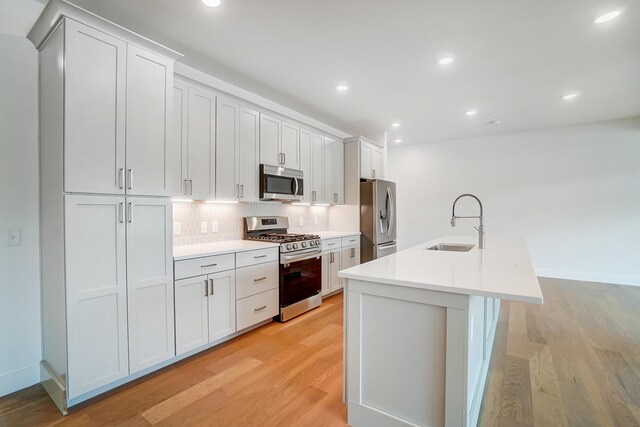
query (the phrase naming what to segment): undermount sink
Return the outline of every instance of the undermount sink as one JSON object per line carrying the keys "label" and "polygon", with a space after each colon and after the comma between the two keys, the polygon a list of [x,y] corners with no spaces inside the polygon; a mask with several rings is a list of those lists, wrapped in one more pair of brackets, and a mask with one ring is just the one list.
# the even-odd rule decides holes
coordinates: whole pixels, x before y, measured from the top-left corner
{"label": "undermount sink", "polygon": [[467,252],[471,250],[476,245],[468,244],[454,244],[442,243],[426,248],[426,250],[444,251],[463,252]]}

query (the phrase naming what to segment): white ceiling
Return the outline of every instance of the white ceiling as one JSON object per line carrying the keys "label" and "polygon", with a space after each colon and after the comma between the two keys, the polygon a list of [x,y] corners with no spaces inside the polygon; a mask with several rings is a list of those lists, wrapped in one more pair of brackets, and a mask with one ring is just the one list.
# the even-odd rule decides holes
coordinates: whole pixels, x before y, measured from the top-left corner
{"label": "white ceiling", "polygon": [[[75,4],[188,55],[184,62],[353,134],[361,133],[375,138],[389,130],[389,141],[401,136],[406,144],[566,125],[640,115],[640,5],[637,0],[459,0],[455,1],[407,0],[224,0],[218,9],[207,8],[198,0],[71,0]],[[593,23],[595,17],[614,9],[625,9],[622,17],[601,26]],[[437,65],[439,56],[453,54],[457,60],[447,68]],[[561,101],[560,96],[575,90],[581,95],[571,102]],[[337,93],[334,86],[343,81],[351,87],[347,93]],[[473,119],[464,115],[468,108],[477,108],[478,114]],[[389,127],[394,119],[403,125],[396,131]],[[489,120],[499,120],[501,125],[487,125]]]}

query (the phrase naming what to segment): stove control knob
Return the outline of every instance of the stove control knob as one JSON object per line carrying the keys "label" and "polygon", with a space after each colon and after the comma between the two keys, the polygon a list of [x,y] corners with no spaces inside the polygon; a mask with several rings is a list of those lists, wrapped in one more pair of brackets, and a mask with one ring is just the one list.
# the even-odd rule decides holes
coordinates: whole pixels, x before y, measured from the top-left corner
{"label": "stove control knob", "polygon": [[293,249],[298,249],[298,247],[297,243],[294,243],[293,245]]}
{"label": "stove control knob", "polygon": [[287,244],[286,247],[287,250],[291,250],[291,244]]}
{"label": "stove control knob", "polygon": [[301,245],[302,248],[306,248],[307,245],[306,242],[302,242]]}

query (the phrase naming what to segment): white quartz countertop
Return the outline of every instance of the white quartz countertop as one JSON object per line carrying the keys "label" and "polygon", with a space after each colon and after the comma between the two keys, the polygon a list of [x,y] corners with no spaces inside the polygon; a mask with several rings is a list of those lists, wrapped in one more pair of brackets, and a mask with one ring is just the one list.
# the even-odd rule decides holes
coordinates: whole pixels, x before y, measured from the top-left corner
{"label": "white quartz countertop", "polygon": [[477,237],[445,236],[382,258],[340,271],[339,276],[344,278],[468,295],[474,295],[540,304],[544,301],[536,274],[532,266],[525,241],[521,239],[486,239],[485,250],[475,247],[468,252],[433,251],[425,249],[440,243],[452,243],[477,244]]}
{"label": "white quartz countertop", "polygon": [[312,234],[316,234],[320,236],[321,239],[325,239],[338,238],[350,236],[358,235],[362,234],[358,231],[322,231],[318,232],[312,232]]}
{"label": "white quartz countertop", "polygon": [[252,250],[263,249],[273,247],[280,247],[277,243],[260,242],[245,240],[234,240],[228,241],[189,245],[173,246],[173,253],[174,261],[228,253],[240,252]]}

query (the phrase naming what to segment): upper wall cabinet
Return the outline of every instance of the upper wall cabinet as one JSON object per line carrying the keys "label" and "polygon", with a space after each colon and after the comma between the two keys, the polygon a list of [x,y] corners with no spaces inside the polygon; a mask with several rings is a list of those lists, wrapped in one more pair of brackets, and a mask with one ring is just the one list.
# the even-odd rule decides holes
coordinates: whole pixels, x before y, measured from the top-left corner
{"label": "upper wall cabinet", "polygon": [[384,156],[384,149],[375,144],[364,140],[360,142],[360,177],[364,179],[385,179]]}
{"label": "upper wall cabinet", "polygon": [[147,195],[170,195],[170,184],[167,172],[168,126],[168,114],[171,110],[173,61],[141,49],[117,38],[70,19],[65,19],[64,76],[64,188],[65,192]]}
{"label": "upper wall cabinet", "polygon": [[260,112],[260,163],[279,166],[294,169],[300,169],[300,147],[299,143],[300,133],[300,127]]}
{"label": "upper wall cabinet", "polygon": [[343,143],[328,137],[324,137],[324,203],[333,204],[344,204],[344,147]]}

